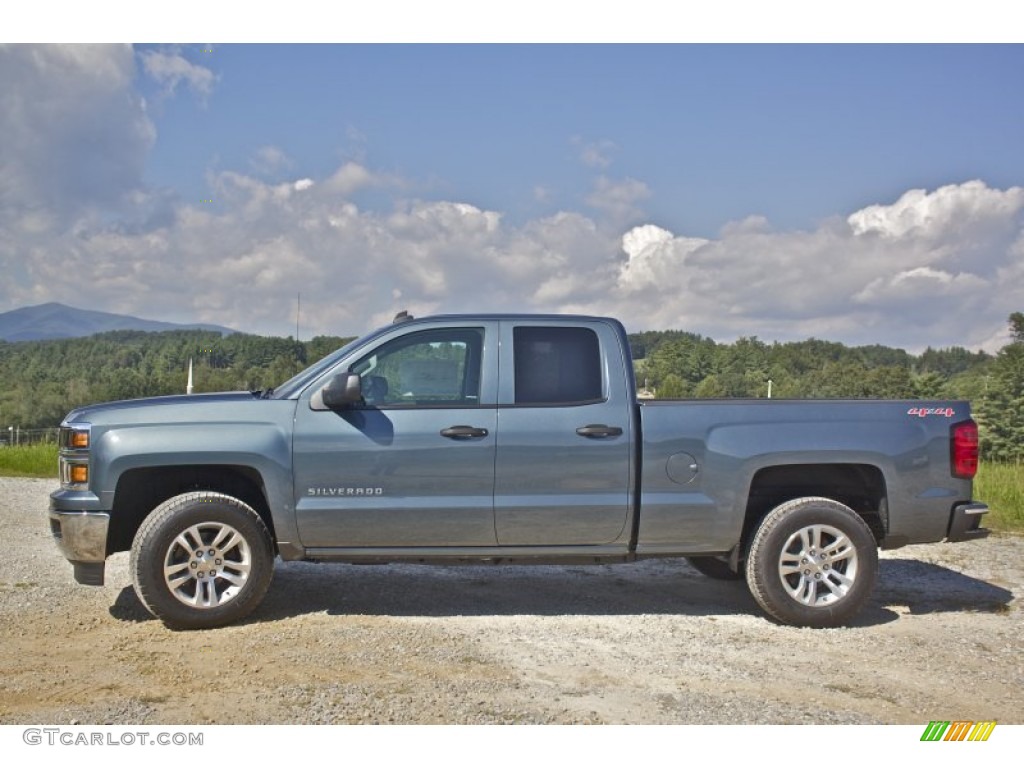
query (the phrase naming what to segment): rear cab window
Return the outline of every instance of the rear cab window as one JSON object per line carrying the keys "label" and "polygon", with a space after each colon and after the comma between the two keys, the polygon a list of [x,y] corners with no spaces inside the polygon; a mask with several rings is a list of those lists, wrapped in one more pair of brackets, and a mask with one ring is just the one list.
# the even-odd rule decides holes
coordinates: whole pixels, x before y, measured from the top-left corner
{"label": "rear cab window", "polygon": [[513,330],[514,364],[514,401],[516,405],[563,405],[597,403],[605,400],[600,344],[597,334],[591,328],[567,326],[530,326],[517,326]]}

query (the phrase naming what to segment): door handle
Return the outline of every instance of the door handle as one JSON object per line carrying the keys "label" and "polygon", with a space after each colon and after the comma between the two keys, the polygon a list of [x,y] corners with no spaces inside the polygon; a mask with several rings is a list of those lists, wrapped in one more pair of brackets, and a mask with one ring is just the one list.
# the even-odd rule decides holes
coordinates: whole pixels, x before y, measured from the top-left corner
{"label": "door handle", "polygon": [[448,438],[460,440],[481,437],[485,437],[489,434],[487,429],[463,425],[458,425],[443,429],[440,432],[441,436]]}
{"label": "door handle", "polygon": [[621,436],[623,432],[622,428],[600,424],[592,424],[583,427],[577,428],[576,433],[581,436],[589,438],[601,438]]}

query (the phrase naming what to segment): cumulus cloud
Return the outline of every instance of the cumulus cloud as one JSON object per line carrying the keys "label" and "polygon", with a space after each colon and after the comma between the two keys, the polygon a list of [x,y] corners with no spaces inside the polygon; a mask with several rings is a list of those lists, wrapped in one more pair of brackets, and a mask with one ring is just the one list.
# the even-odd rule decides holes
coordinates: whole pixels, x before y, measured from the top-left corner
{"label": "cumulus cloud", "polygon": [[904,271],[890,277],[881,277],[872,281],[861,291],[852,297],[855,303],[879,305],[886,302],[903,306],[909,301],[918,301],[931,302],[935,300],[970,296],[986,288],[988,283],[975,275],[960,273],[956,275],[924,266]]}
{"label": "cumulus cloud", "polygon": [[994,348],[1000,336],[993,334],[1024,301],[1024,189],[995,190],[976,180],[931,191],[912,190],[890,205],[874,205],[849,215],[845,221],[830,221],[811,232],[772,232],[763,220],[753,219],[725,227],[717,240],[704,241],[678,236],[650,225],[631,229],[622,240],[626,258],[614,285],[609,287],[610,303],[636,327],[684,327],[721,337],[749,335],[778,339],[814,336],[860,343],[886,343],[913,348],[958,344]]}
{"label": "cumulus cloud", "polygon": [[976,180],[957,185],[947,185],[931,193],[923,189],[909,190],[891,205],[872,205],[850,215],[847,220],[855,235],[877,234],[892,240],[911,237],[936,243],[947,239],[951,236],[975,232],[987,240],[1015,230],[1014,218],[1024,204],[1024,189],[1017,187],[1004,191],[988,188],[982,181]]}
{"label": "cumulus cloud", "polygon": [[[692,238],[646,223],[616,234],[592,218],[571,211],[513,226],[499,213],[463,202],[412,200],[384,213],[360,210],[351,196],[364,184],[375,183],[372,170],[348,164],[321,180],[302,179],[276,184],[228,171],[211,180],[225,204],[219,213],[196,205],[180,205],[171,224],[135,232],[115,227],[83,228],[51,241],[46,251],[24,253],[29,283],[46,286],[53,296],[72,300],[81,290],[81,275],[90,274],[89,297],[109,296],[118,310],[167,317],[184,315],[261,332],[288,334],[296,293],[303,294],[304,326],[311,333],[353,333],[407,308],[415,313],[483,310],[588,312],[621,316],[633,329],[684,328],[724,339],[753,334],[765,339],[833,338],[851,343],[886,343],[907,347],[995,344],[1006,317],[1024,296],[1024,239],[1018,189],[996,190],[974,184],[936,190],[921,197],[921,206],[941,209],[945,195],[962,196],[966,186],[991,203],[984,213],[995,232],[1017,227],[1014,243],[984,261],[1000,264],[993,278],[972,270],[969,262],[955,258],[966,236],[976,248],[978,229],[934,221],[949,232],[944,238],[918,238],[909,232],[892,239],[837,219],[809,232],[774,232],[756,217],[724,228],[718,239]],[[944,252],[949,268],[934,266],[935,252]]]}
{"label": "cumulus cloud", "polygon": [[0,220],[3,226],[28,237],[68,226],[74,219],[100,207],[115,207],[140,187],[146,157],[157,135],[141,99],[131,89],[136,59],[128,46],[64,46],[4,45],[0,47],[0,182]]}
{"label": "cumulus cloud", "polygon": [[326,190],[342,195],[350,195],[360,189],[374,182],[374,176],[363,166],[354,162],[348,162],[339,168],[325,181],[324,186]]}
{"label": "cumulus cloud", "polygon": [[[759,215],[726,224],[714,238],[694,237],[650,222],[642,208],[652,191],[640,180],[598,176],[584,211],[567,210],[521,223],[465,199],[403,199],[416,186],[353,160],[321,175],[289,176],[288,158],[271,146],[258,151],[247,173],[237,168],[208,175],[217,207],[193,204],[146,188],[141,173],[156,132],[133,85],[138,59],[127,47],[0,47],[0,268],[0,309],[53,300],[169,320],[216,322],[251,332],[289,334],[293,328],[295,295],[303,294],[303,333],[350,334],[387,320],[397,311],[561,311],[619,315],[632,330],[682,328],[725,340],[748,334],[767,339],[831,338],[849,343],[885,343],[910,349],[957,344],[993,349],[1005,342],[1006,317],[1024,306],[1024,189],[995,189],[979,181],[908,191],[896,199],[838,215],[807,231],[777,231]],[[358,203],[368,189],[393,204],[366,211]],[[193,72],[176,81],[201,90],[211,83]],[[171,83],[174,67],[163,61],[159,76]]]}
{"label": "cumulus cloud", "polygon": [[654,225],[643,225],[634,228],[625,234],[621,246],[629,259],[622,265],[617,285],[620,290],[629,294],[655,289],[664,284],[680,284],[689,277],[686,262],[688,256],[709,242],[701,238],[677,238],[669,231]]}

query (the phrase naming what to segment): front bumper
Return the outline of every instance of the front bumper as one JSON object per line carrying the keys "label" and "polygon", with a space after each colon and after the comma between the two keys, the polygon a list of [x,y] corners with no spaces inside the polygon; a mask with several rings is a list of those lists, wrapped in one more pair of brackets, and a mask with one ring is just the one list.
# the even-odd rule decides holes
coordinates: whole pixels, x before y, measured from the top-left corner
{"label": "front bumper", "polygon": [[990,531],[981,527],[982,517],[989,512],[989,508],[985,503],[971,502],[956,505],[952,512],[946,540],[952,542],[958,542],[983,538],[989,535]]}
{"label": "front bumper", "polygon": [[102,586],[104,582],[104,569],[106,556],[107,536],[110,516],[108,512],[86,511],[63,511],[50,508],[49,519],[51,532],[60,550],[73,566],[76,581],[81,584]]}

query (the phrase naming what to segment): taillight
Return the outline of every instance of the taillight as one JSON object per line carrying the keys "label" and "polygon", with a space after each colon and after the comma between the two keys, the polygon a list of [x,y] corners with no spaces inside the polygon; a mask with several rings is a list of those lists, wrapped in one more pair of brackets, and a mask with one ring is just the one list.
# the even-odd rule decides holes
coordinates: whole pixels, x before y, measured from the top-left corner
{"label": "taillight", "polygon": [[976,475],[979,457],[979,445],[977,424],[972,420],[968,420],[951,426],[951,457],[952,473],[956,478],[971,479]]}

